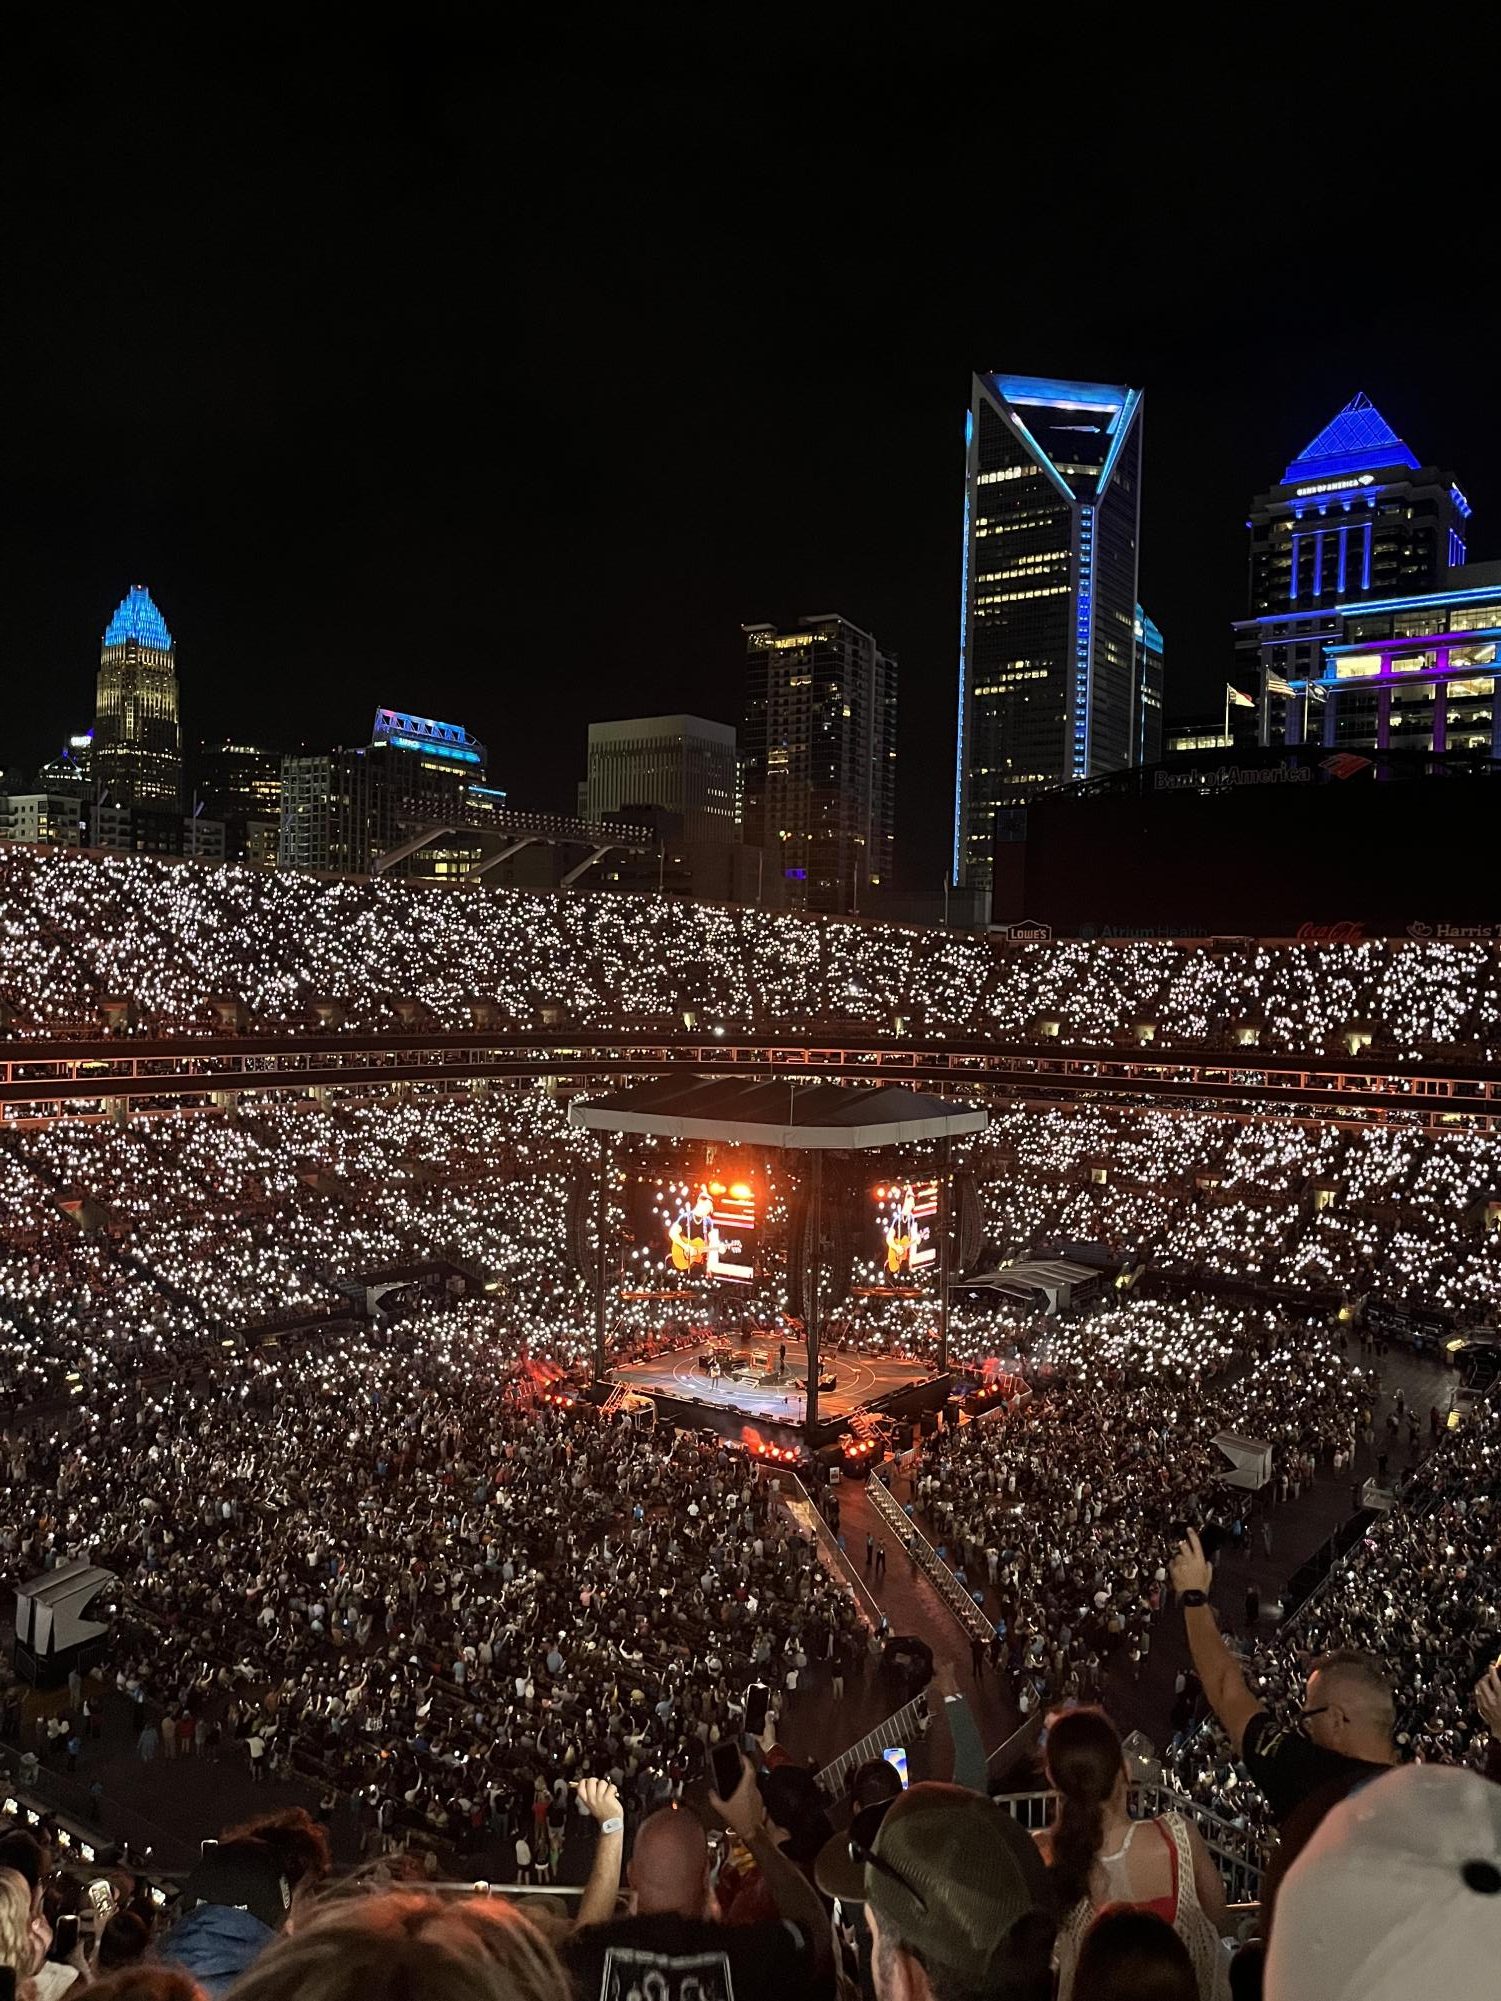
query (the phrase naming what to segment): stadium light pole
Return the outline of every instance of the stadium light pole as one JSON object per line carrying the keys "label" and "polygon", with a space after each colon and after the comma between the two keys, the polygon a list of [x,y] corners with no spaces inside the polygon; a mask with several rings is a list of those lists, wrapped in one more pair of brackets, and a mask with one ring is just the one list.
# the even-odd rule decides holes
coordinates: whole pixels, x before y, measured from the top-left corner
{"label": "stadium light pole", "polygon": [[822,1197],[822,1152],[815,1148],[810,1159],[809,1244],[805,1283],[807,1366],[807,1387],[805,1399],[805,1437],[810,1449],[814,1450],[818,1419],[818,1401],[821,1297]]}
{"label": "stadium light pole", "polygon": [[951,1137],[945,1133],[942,1143],[942,1160],[938,1191],[939,1267],[939,1346],[938,1363],[940,1375],[948,1371],[949,1324],[949,1294],[951,1263],[950,1227],[951,1195]]}
{"label": "stadium light pole", "polygon": [[603,1380],[605,1373],[606,1323],[606,1254],[608,1135],[602,1130],[599,1135],[599,1152],[596,1197],[596,1225],[597,1245],[595,1315],[594,1376],[596,1381]]}

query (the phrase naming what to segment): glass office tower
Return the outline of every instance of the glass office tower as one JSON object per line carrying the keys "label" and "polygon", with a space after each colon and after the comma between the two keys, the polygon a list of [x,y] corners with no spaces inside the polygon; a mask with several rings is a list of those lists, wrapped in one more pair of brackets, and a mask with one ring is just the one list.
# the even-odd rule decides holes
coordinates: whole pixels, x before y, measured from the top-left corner
{"label": "glass office tower", "polygon": [[1137,762],[1142,734],[1136,632],[1143,398],[1140,391],[1116,385],[1007,374],[975,375],[967,424],[953,873],[957,883],[982,887],[991,881],[996,815],[1045,788]]}

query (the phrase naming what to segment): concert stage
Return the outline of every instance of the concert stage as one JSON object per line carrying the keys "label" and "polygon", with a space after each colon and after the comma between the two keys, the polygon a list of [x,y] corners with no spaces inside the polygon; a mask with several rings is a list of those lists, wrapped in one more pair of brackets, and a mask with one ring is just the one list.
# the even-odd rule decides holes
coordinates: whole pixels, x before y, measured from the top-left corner
{"label": "concert stage", "polygon": [[[708,1424],[732,1437],[776,1429],[778,1445],[800,1441],[817,1450],[836,1440],[857,1412],[875,1409],[907,1421],[942,1402],[947,1392],[948,1287],[955,1230],[949,1208],[951,1139],[986,1130],[989,1111],[879,1083],[855,1087],[788,1076],[787,1081],[718,1077],[652,1079],[614,1097],[569,1103],[569,1123],[598,1134],[599,1164],[593,1179],[594,1243],[588,1227],[589,1184],[580,1179],[570,1194],[568,1227],[575,1269],[590,1279],[595,1295],[594,1379],[651,1396],[659,1418],[678,1425]],[[714,1285],[764,1287],[773,1276],[762,1261],[772,1153],[786,1180],[778,1293],[805,1338],[779,1367],[770,1314],[757,1320],[758,1333],[730,1345],[722,1372],[706,1365],[704,1347],[608,1368],[610,1142],[623,1136],[668,1141],[692,1153],[683,1166],[667,1161],[637,1241],[656,1244],[674,1272]],[[848,1181],[863,1153],[918,1146],[941,1149],[936,1161],[911,1175],[904,1166],[870,1194],[869,1243],[887,1274],[917,1288],[934,1280],[939,1372],[927,1377],[919,1365],[829,1353],[822,1340],[830,1313],[849,1293],[855,1252]]]}
{"label": "concert stage", "polygon": [[[802,1344],[788,1344],[785,1382],[762,1383],[760,1369],[751,1370],[749,1348],[737,1351],[742,1368],[726,1367],[716,1381],[701,1367],[707,1346],[702,1341],[658,1354],[649,1360],[611,1367],[608,1379],[654,1400],[660,1420],[678,1425],[701,1425],[738,1438],[746,1427],[776,1444],[799,1444],[806,1419],[806,1395],[795,1384],[806,1376],[807,1354]],[[818,1443],[833,1443],[858,1410],[890,1414],[911,1423],[923,1408],[936,1408],[948,1396],[949,1375],[935,1376],[918,1363],[855,1352],[832,1354],[824,1347],[818,1410]],[[768,1360],[776,1367],[776,1344],[772,1345]]]}

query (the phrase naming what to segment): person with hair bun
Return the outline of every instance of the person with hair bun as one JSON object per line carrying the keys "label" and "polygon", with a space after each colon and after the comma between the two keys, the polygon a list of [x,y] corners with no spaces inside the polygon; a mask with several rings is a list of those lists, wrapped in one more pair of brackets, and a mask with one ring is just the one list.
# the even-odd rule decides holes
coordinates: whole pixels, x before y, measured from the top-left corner
{"label": "person with hair bun", "polygon": [[395,1891],[379,1896],[335,1902],[310,1912],[307,1922],[269,1947],[231,1989],[231,2001],[572,2001],[570,1985],[553,1950],[527,1916],[502,1901],[471,1898],[448,1902],[422,1892]]}
{"label": "person with hair bun", "polygon": [[1228,2001],[1228,1961],[1219,1936],[1225,1914],[1224,1892],[1216,1867],[1195,1826],[1173,1812],[1149,1821],[1132,1821],[1127,1810],[1127,1779],[1119,1735],[1110,1718],[1097,1708],[1082,1708],[1060,1714],[1050,1721],[1046,1753],[1048,1778],[1059,1796],[1058,1819],[1035,1836],[1050,1871],[1061,1917],[1057,1943],[1059,2001],[1071,2001],[1081,1946],[1097,1913],[1109,1905],[1149,1910],[1169,1923],[1185,1944],[1194,1968],[1199,2001]]}

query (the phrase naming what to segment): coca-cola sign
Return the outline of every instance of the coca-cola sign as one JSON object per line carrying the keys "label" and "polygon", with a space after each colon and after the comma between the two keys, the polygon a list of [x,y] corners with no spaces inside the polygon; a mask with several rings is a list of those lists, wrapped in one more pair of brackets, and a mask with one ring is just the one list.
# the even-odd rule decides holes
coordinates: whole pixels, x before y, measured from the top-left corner
{"label": "coca-cola sign", "polygon": [[1327,923],[1305,922],[1298,927],[1294,937],[1301,942],[1356,943],[1365,942],[1365,928],[1362,922],[1351,920],[1341,920]]}

